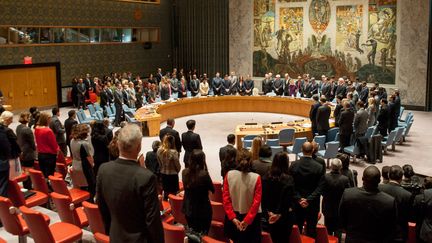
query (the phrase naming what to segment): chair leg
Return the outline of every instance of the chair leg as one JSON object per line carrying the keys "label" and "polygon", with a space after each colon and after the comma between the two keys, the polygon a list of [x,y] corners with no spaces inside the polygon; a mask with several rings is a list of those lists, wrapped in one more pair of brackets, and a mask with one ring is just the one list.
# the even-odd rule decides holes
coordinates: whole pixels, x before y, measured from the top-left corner
{"label": "chair leg", "polygon": [[396,142],[393,142],[392,145],[392,151],[396,151]]}
{"label": "chair leg", "polygon": [[18,236],[18,242],[21,243],[27,243],[27,235],[22,235],[24,236]]}
{"label": "chair leg", "polygon": [[329,163],[330,159],[328,157],[327,162],[327,169],[331,168],[330,167],[330,161]]}
{"label": "chair leg", "polygon": [[354,155],[353,158],[353,163],[356,163],[356,155]]}

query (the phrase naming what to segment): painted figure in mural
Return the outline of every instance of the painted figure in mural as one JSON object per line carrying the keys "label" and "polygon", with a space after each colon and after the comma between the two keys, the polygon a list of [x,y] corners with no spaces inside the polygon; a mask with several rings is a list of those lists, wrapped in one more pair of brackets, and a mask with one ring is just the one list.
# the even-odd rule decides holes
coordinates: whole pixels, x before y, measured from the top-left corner
{"label": "painted figure in mural", "polygon": [[271,39],[271,30],[270,23],[268,22],[266,23],[265,24],[261,34],[262,38],[261,37],[262,44],[266,47],[270,46],[269,45],[268,43]]}
{"label": "painted figure in mural", "polygon": [[286,63],[290,63],[291,60],[290,55],[291,55],[290,50],[290,45],[293,40],[293,39],[290,33],[288,32],[287,32],[283,41],[282,46],[283,50],[282,51],[282,56],[283,56]]}
{"label": "painted figure in mural", "polygon": [[282,46],[284,34],[285,31],[284,26],[280,26],[282,27],[276,32],[277,44],[276,50],[279,51],[280,51]]}
{"label": "painted figure in mural", "polygon": [[391,64],[395,64],[396,56],[396,37],[395,30],[392,30],[389,37],[388,50],[389,50],[388,53],[389,54],[388,58]]}
{"label": "painted figure in mural", "polygon": [[365,53],[364,52],[360,47],[360,42],[361,32],[362,31],[358,30],[355,35],[356,41],[356,50],[361,54]]}
{"label": "painted figure in mural", "polygon": [[381,65],[384,69],[386,67],[387,63],[387,57],[388,49],[386,48],[384,48],[380,50],[381,54]]}
{"label": "painted figure in mural", "polygon": [[365,44],[362,44],[362,46],[370,46],[371,48],[371,49],[367,56],[369,63],[370,64],[375,65],[375,58],[377,50],[377,41],[373,39],[369,39]]}
{"label": "painted figure in mural", "polygon": [[260,35],[261,37],[260,33],[261,25],[257,20],[258,23],[255,23],[254,28],[254,40],[255,46],[261,46],[261,40]]}

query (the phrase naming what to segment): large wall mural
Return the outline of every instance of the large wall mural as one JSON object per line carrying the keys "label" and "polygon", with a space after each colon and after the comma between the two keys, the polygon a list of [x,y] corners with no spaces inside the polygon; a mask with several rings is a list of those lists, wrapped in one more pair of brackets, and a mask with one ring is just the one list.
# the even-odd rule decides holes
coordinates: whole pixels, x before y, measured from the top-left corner
{"label": "large wall mural", "polygon": [[329,0],[254,0],[254,35],[253,70],[254,76],[263,76],[267,72],[271,71],[275,73],[289,73],[291,77],[304,73],[308,73],[316,77],[320,77],[320,75],[358,77],[362,80],[390,84],[395,84],[396,56],[396,0],[360,0],[351,5],[345,3],[347,1]]}

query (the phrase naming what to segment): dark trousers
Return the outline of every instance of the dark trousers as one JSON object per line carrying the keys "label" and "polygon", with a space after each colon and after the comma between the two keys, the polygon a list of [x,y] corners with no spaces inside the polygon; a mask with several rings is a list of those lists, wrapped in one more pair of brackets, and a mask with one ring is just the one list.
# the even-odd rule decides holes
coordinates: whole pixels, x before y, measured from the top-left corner
{"label": "dark trousers", "polygon": [[318,135],[322,136],[323,135],[327,137],[328,131],[329,130],[318,130]]}
{"label": "dark trousers", "polygon": [[288,216],[282,216],[277,222],[273,224],[269,224],[268,229],[271,236],[272,240],[273,243],[284,243],[289,242],[291,231],[293,224],[293,220],[292,219],[288,220],[286,217]]}
{"label": "dark trousers", "polygon": [[[227,218],[226,216],[225,220],[224,229],[226,235],[235,243],[261,243],[261,214],[258,213],[255,217],[254,220],[250,226],[249,224],[245,231],[239,231],[232,221]],[[236,212],[236,217],[240,222],[245,218],[246,214],[240,214]]]}
{"label": "dark trousers", "polygon": [[53,175],[55,171],[57,155],[55,154],[39,153],[38,156],[39,165],[42,172],[46,179],[49,175]]}
{"label": "dark trousers", "polygon": [[121,105],[117,105],[117,104],[115,105],[116,111],[114,123],[115,126],[119,126],[121,122],[122,118],[123,109],[122,109]]}
{"label": "dark trousers", "polygon": [[162,185],[164,193],[164,200],[167,200],[169,194],[172,194],[176,195],[179,190],[179,179],[178,174],[171,175],[161,174],[162,180]]}
{"label": "dark trousers", "polygon": [[318,221],[319,205],[319,201],[317,202],[311,202],[307,208],[303,208],[298,204],[296,204],[295,208],[296,220],[296,224],[298,225],[300,232],[302,232],[303,226],[306,221],[306,235],[315,238],[316,234],[316,226]]}
{"label": "dark trousers", "polygon": [[207,234],[209,231],[211,224],[212,216],[210,213],[210,217],[204,215],[200,215],[196,217],[190,217],[186,216],[187,223],[189,228],[198,233]]}
{"label": "dark trousers", "polygon": [[9,171],[10,167],[9,162],[8,160],[0,160],[0,196],[5,197],[9,196],[7,194],[7,193],[9,177]]}
{"label": "dark trousers", "polygon": [[340,147],[343,152],[344,147],[350,146],[351,136],[351,134],[340,134],[339,137]]}
{"label": "dark trousers", "polygon": [[68,154],[68,151],[67,144],[65,143],[60,143],[58,144],[60,149],[64,156],[65,158]]}
{"label": "dark trousers", "polygon": [[342,230],[339,228],[339,221],[338,217],[335,217],[327,216],[325,214],[324,223],[327,229],[329,235],[333,235],[341,239]]}

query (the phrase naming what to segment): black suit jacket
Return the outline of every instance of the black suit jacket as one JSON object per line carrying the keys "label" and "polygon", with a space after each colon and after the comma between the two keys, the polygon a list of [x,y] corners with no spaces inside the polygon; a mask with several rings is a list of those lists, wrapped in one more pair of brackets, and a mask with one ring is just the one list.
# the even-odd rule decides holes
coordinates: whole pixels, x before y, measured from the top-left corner
{"label": "black suit jacket", "polygon": [[341,113],[339,117],[338,123],[339,125],[339,133],[342,135],[349,135],[353,133],[353,123],[355,114],[354,113],[351,109],[344,109]]}
{"label": "black suit jacket", "polygon": [[311,120],[313,132],[315,130],[317,125],[316,122],[316,116],[318,108],[322,105],[318,102],[315,102],[311,107],[309,115],[310,120]]}
{"label": "black suit jacket", "polygon": [[103,90],[99,93],[100,99],[100,105],[103,109],[109,102],[109,98],[107,92],[104,90]]}
{"label": "black suit jacket", "polygon": [[179,133],[171,127],[170,126],[164,127],[166,128],[161,129],[159,135],[160,141],[163,141],[164,136],[168,134],[172,135],[175,139],[175,145],[176,149],[180,154],[182,145],[180,138]]}
{"label": "black suit jacket", "polygon": [[402,239],[406,241],[408,233],[408,222],[409,222],[412,210],[412,194],[403,188],[398,184],[391,181],[387,184],[380,184],[379,189],[384,192],[395,198],[397,207],[398,215],[398,222],[396,235],[395,239]]}
{"label": "black suit jacket", "polygon": [[338,216],[339,206],[341,198],[345,189],[350,187],[349,180],[346,176],[339,173],[333,172],[325,174],[324,178],[323,189],[322,196],[323,194],[322,207],[322,211],[325,217],[332,218],[337,218]]}
{"label": "black suit jacket", "polygon": [[377,189],[375,190],[367,191],[363,188],[349,188],[344,191],[339,208],[339,215],[341,227],[346,230],[346,243],[384,243],[389,242],[393,238],[396,226],[397,212],[395,199],[391,196]]}
{"label": "black suit jacket", "polygon": [[398,125],[398,120],[399,114],[397,111],[397,106],[395,103],[391,102],[389,102],[388,105],[389,115],[388,124],[389,130],[394,130]]}
{"label": "black suit jacket", "polygon": [[234,145],[231,145],[229,144],[225,146],[220,148],[219,153],[219,157],[221,164],[224,161],[227,151],[229,148],[233,148],[236,149]]}
{"label": "black suit jacket", "polygon": [[98,205],[104,221],[107,234],[109,234],[111,242],[133,242],[160,243],[164,243],[164,235],[160,215],[160,211],[159,202],[157,194],[157,180],[155,175],[149,170],[140,166],[136,161],[117,159],[118,160],[105,163],[99,168],[97,179],[97,193]]}
{"label": "black suit jacket", "polygon": [[302,198],[306,198],[311,206],[319,207],[319,203],[321,191],[321,186],[320,182],[323,175],[324,168],[317,162],[310,157],[302,157],[298,160],[293,162],[289,169],[290,173],[294,179],[295,189],[295,198],[298,200]]}
{"label": "black suit jacket", "polygon": [[64,123],[64,127],[66,132],[66,144],[69,145],[70,145],[71,137],[72,127],[78,123],[75,119],[69,118],[67,118]]}
{"label": "black suit jacket", "polygon": [[378,123],[378,128],[381,130],[387,130],[388,126],[388,122],[390,118],[390,115],[389,110],[387,106],[383,107],[382,106],[378,113],[377,119]]}
{"label": "black suit jacket", "polygon": [[322,105],[317,109],[316,116],[317,130],[320,131],[327,131],[330,129],[329,120],[331,112],[331,110],[329,106],[327,105]]}
{"label": "black suit jacket", "polygon": [[184,163],[187,165],[189,165],[191,155],[193,150],[196,149],[202,150],[202,146],[201,142],[200,135],[191,131],[188,131],[182,134],[182,145],[185,151],[184,158]]}

